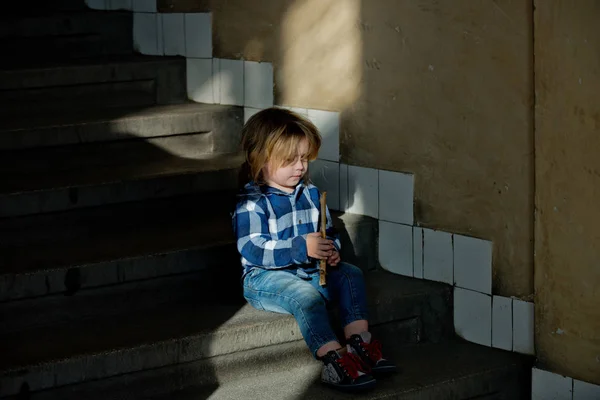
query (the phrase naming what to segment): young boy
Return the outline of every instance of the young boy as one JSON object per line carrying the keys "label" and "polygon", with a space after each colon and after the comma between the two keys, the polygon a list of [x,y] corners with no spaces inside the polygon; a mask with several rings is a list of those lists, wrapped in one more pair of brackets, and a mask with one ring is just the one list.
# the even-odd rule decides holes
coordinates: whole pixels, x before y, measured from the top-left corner
{"label": "young boy", "polygon": [[[375,374],[395,371],[395,365],[382,357],[380,343],[372,340],[368,328],[364,280],[360,269],[340,260],[340,241],[334,231],[329,210],[320,210],[320,194],[317,188],[307,181],[308,161],[316,158],[322,142],[316,127],[309,121],[286,109],[268,108],[252,116],[242,130],[242,146],[246,154],[245,172],[248,181],[237,204],[233,219],[234,230],[237,237],[237,247],[242,259],[244,297],[254,307],[260,310],[292,314],[298,323],[303,336],[313,355],[324,363],[321,379],[325,383],[341,389],[366,389],[375,386]],[[338,305],[347,345],[342,347],[330,324],[327,306],[331,301]],[[319,286],[319,260],[327,260],[327,286]],[[319,213],[327,212],[327,239],[323,239],[319,232]]]}

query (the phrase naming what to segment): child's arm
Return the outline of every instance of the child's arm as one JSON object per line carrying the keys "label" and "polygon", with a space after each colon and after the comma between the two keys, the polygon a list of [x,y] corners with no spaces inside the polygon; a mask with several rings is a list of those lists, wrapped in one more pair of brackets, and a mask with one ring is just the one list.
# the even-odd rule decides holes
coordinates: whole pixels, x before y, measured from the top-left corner
{"label": "child's arm", "polygon": [[273,240],[269,230],[269,222],[266,213],[259,204],[260,200],[247,199],[237,207],[234,219],[234,228],[237,238],[237,249],[245,260],[252,265],[266,269],[278,269],[287,267],[293,264],[304,264],[309,262],[307,250],[306,237],[299,236],[285,240]]}

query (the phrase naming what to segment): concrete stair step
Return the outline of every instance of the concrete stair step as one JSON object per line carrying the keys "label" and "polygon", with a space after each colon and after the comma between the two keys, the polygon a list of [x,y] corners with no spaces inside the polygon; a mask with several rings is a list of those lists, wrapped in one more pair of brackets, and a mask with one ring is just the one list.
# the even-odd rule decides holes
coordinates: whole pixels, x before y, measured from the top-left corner
{"label": "concrete stair step", "polygon": [[101,12],[83,9],[75,11],[54,11],[42,14],[24,14],[20,16],[2,14],[0,18],[0,38],[13,38],[55,36],[60,36],[90,34],[101,34],[109,36],[125,35],[124,38],[129,38],[131,43],[133,20],[132,12]]}
{"label": "concrete stair step", "polygon": [[[0,353],[4,355],[0,362],[0,386],[7,395],[16,394],[25,383],[31,390],[38,390],[203,359],[271,345],[297,341],[302,337],[292,316],[256,311],[248,305],[236,304],[210,304],[200,296],[193,299],[187,298],[160,306],[129,312],[126,303],[122,309],[127,309],[120,314],[84,319],[0,335]],[[429,338],[428,330],[451,324],[451,313],[448,308],[451,289],[445,285],[404,278],[383,272],[367,273],[372,325],[389,325],[394,335],[415,343]],[[441,300],[444,310],[433,310]],[[237,281],[222,283],[226,285],[240,285]]]}
{"label": "concrete stair step", "polygon": [[243,111],[241,107],[236,107],[191,103],[172,105],[157,105],[136,107],[90,108],[79,110],[66,109],[59,113],[36,110],[24,115],[13,115],[3,120],[0,129],[0,150],[12,150],[29,148],[110,141],[137,138],[147,138],[206,132],[219,133],[219,140],[212,141],[211,146],[217,152],[235,152],[239,143],[239,137],[243,122]]}
{"label": "concrete stair step", "polygon": [[233,242],[230,214],[236,196],[231,192],[214,192],[210,195],[198,194],[89,208],[58,213],[45,214],[0,220],[0,276],[5,278],[9,290],[15,275],[37,273],[43,271],[68,268],[105,262],[122,260],[189,249],[205,248]]}
{"label": "concrete stair step", "polygon": [[[190,236],[179,242],[172,238],[173,234],[168,230],[139,233],[128,227],[122,239],[107,237],[103,241],[119,250],[103,255],[101,250],[89,244],[83,245],[95,249],[91,256],[105,261],[92,261],[74,251],[68,239],[58,245],[57,250],[42,248],[43,252],[29,268],[24,268],[31,258],[24,245],[21,251],[25,258],[14,257],[0,272],[0,307],[7,315],[5,319],[10,326],[28,318],[25,309],[39,300],[48,303],[51,310],[38,312],[49,317],[60,308],[53,301],[71,301],[69,296],[86,296],[86,289],[115,287],[121,284],[181,274],[199,273],[226,265],[239,265],[238,255],[230,228],[229,210],[225,210],[221,215],[212,217],[212,212],[205,221],[211,227],[196,226],[198,230],[213,230],[212,237],[209,232],[198,237],[208,237],[208,242],[202,247]],[[50,215],[13,219],[11,223],[0,221],[0,231],[7,231],[7,236],[15,235],[28,236],[29,241],[35,241],[35,237],[42,237],[36,243],[42,242],[44,237],[66,236],[70,230],[77,232],[88,230],[95,233],[99,226],[112,226],[118,232],[123,231],[121,217],[134,218],[131,213],[140,215],[146,203],[133,203],[129,205],[108,208],[108,218],[105,222],[98,210],[91,210],[101,217],[89,218],[90,209]],[[372,245],[377,237],[378,221],[370,217],[333,212],[334,224],[341,233],[343,259],[367,270],[373,270],[376,266],[377,249]],[[148,201],[149,212],[161,207],[175,209],[181,201],[164,200],[158,205]],[[127,232],[149,241],[147,246],[141,248],[130,245],[136,238],[126,236]],[[174,230],[181,226],[188,226],[189,222],[172,220],[165,226]],[[169,212],[172,218],[188,219],[191,214]],[[98,235],[89,235],[80,238],[75,248],[85,242],[84,237],[94,241]],[[47,264],[43,257],[49,257],[49,253],[54,254],[55,259]],[[30,250],[34,252],[41,251],[35,243]],[[30,304],[26,301],[9,303],[19,299],[31,299]],[[167,245],[160,240],[167,236]],[[222,198],[224,205],[230,198]],[[232,269],[219,270],[222,274]],[[60,307],[72,307],[66,303]],[[220,238],[217,232],[224,232]],[[38,319],[33,315],[34,324]],[[229,264],[231,257],[236,259]],[[202,205],[202,198],[197,205]],[[42,321],[48,318],[38,318]]]}
{"label": "concrete stair step", "polygon": [[55,389],[30,393],[29,400],[87,400],[164,399],[193,400],[200,399],[228,400],[235,399],[261,400],[332,399],[345,399],[349,398],[423,400],[460,399],[516,400],[529,398],[530,379],[532,360],[517,354],[488,348],[456,340],[433,343],[410,345],[399,341],[385,342],[387,355],[396,361],[402,372],[378,381],[376,389],[366,394],[354,396],[338,392],[324,386],[320,382],[321,363],[312,358],[303,341],[296,341],[253,349],[182,364],[118,376],[106,379],[66,386]]}
{"label": "concrete stair step", "polygon": [[185,86],[185,59],[181,57],[152,57],[136,55],[127,56],[98,57],[59,61],[45,60],[33,62],[17,60],[3,64],[0,68],[0,96],[1,116],[5,119],[17,114],[27,114],[33,109],[60,110],[67,108],[82,109],[92,107],[148,106],[156,104],[176,104],[185,102],[187,98]]}
{"label": "concrete stair step", "polygon": [[[275,361],[275,354],[262,363],[275,363],[279,368],[272,368],[272,372],[257,376],[250,372],[251,367],[240,368],[238,379],[231,378],[198,386],[193,384],[194,378],[186,379],[192,382],[188,387],[185,377],[181,390],[172,384],[173,391],[155,395],[146,387],[144,391],[152,399],[169,399],[188,400],[197,399],[226,400],[233,399],[264,400],[309,399],[313,400],[358,398],[374,400],[378,399],[427,400],[459,399],[516,400],[529,398],[528,383],[532,362],[525,357],[464,342],[451,342],[440,344],[423,344],[411,346],[393,346],[390,358],[396,359],[403,372],[379,380],[374,391],[354,396],[333,390],[320,383],[321,364],[315,360],[295,363],[291,360]],[[138,393],[135,389],[131,391],[121,389],[119,395],[110,396],[115,399],[123,399],[132,393]],[[219,377],[220,368],[215,367],[213,374]],[[65,390],[66,399],[70,398]]]}
{"label": "concrete stair step", "polygon": [[21,61],[28,60],[34,61],[40,58],[60,60],[90,57],[118,55],[125,55],[133,53],[133,47],[131,39],[131,34],[126,31],[122,34],[101,34],[93,33],[36,37],[8,37],[0,38],[0,48],[3,52],[3,56],[13,58],[19,58]]}

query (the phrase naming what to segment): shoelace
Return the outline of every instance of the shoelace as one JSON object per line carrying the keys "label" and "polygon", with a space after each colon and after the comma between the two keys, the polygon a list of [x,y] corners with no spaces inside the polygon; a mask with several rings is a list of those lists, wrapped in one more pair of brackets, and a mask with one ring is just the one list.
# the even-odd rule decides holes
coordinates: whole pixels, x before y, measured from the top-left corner
{"label": "shoelace", "polygon": [[351,378],[355,379],[359,377],[359,365],[361,365],[361,361],[359,357],[354,354],[348,352],[344,354],[341,358],[337,359],[338,364],[342,367]]}
{"label": "shoelace", "polygon": [[377,363],[382,358],[382,347],[381,342],[377,340],[373,340],[371,343],[361,342],[361,346],[365,352],[368,357],[374,362],[372,363]]}

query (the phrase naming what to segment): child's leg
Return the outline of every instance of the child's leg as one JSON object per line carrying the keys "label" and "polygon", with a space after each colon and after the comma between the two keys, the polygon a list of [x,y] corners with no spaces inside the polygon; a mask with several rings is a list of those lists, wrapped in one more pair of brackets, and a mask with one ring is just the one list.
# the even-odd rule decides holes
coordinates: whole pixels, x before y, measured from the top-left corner
{"label": "child's leg", "polygon": [[368,330],[368,313],[366,299],[366,291],[364,279],[362,271],[357,267],[348,263],[340,262],[337,267],[329,267],[327,273],[327,287],[331,296],[339,305],[340,316],[346,338],[350,337],[354,334],[359,334]]}
{"label": "child's leg", "polygon": [[320,357],[332,350],[336,350],[341,347],[334,332],[331,327],[325,301],[319,292],[308,282],[291,273],[273,270],[263,270],[255,269],[248,274],[244,280],[244,296],[252,306],[260,310],[292,314],[298,323],[302,334],[309,348],[314,356]]}
{"label": "child's leg", "polygon": [[361,270],[353,265],[345,263],[340,263],[337,268],[329,268],[327,278],[329,291],[333,298],[338,300],[344,332],[351,352],[359,356],[365,364],[369,365],[373,373],[384,373],[397,371],[394,363],[384,358],[382,354],[381,342],[373,341],[371,335],[368,331],[366,293],[364,278]]}

